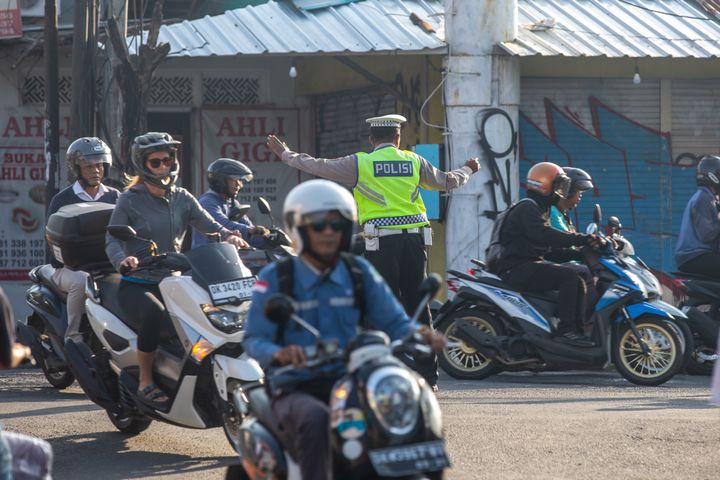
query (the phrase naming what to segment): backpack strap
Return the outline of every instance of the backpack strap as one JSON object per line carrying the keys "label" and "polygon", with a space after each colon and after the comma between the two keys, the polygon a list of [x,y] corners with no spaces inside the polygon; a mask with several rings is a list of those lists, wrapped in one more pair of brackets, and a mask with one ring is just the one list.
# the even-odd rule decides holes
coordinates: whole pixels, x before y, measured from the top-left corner
{"label": "backpack strap", "polygon": [[[293,258],[291,255],[276,262],[279,287],[279,292],[292,298],[294,298],[294,293],[293,289],[294,283],[294,267]],[[283,337],[286,323],[281,323],[278,327],[276,332],[275,339],[275,344],[281,344]]]}
{"label": "backpack strap", "polygon": [[365,297],[364,276],[364,272],[356,256],[346,252],[342,252],[341,258],[350,272],[351,280],[353,284],[354,307],[359,311],[359,322],[361,329],[366,329],[367,325],[365,317]]}

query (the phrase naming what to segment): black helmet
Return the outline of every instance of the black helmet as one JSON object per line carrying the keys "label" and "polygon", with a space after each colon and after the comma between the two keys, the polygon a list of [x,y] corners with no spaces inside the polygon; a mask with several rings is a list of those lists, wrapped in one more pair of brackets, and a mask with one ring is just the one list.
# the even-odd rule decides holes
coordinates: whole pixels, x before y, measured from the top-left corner
{"label": "black helmet", "polygon": [[211,163],[207,169],[207,178],[210,188],[216,192],[227,196],[231,196],[230,192],[227,186],[226,179],[229,178],[241,180],[246,183],[252,181],[253,177],[252,171],[242,162],[228,158],[219,158]]}
{"label": "black helmet", "polygon": [[179,165],[176,160],[167,175],[155,175],[148,170],[145,164],[145,160],[150,153],[157,151],[167,151],[172,159],[176,159],[177,150],[181,142],[174,140],[170,134],[162,132],[150,132],[136,137],[133,141],[131,152],[132,156],[132,162],[136,173],[142,180],[162,188],[169,190],[176,182],[179,170]]}
{"label": "black helmet", "polygon": [[563,167],[563,170],[567,176],[571,179],[570,189],[568,195],[571,196],[578,192],[583,192],[594,188],[592,179],[588,173],[582,169],[571,167]]}
{"label": "black helmet", "polygon": [[703,157],[698,164],[696,178],[698,186],[706,186],[715,191],[720,190],[720,156],[709,155]]}
{"label": "black helmet", "polygon": [[96,137],[81,137],[72,142],[68,148],[66,154],[66,159],[69,169],[75,176],[76,180],[83,181],[80,172],[80,167],[87,165],[104,164],[105,176],[107,173],[107,168],[112,165],[112,157],[110,148],[104,141]]}

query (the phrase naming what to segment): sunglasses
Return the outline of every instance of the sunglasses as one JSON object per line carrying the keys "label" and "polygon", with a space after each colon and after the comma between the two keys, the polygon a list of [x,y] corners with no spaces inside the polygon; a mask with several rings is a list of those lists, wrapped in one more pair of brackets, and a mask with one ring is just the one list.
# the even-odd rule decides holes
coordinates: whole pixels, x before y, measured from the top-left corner
{"label": "sunglasses", "polygon": [[326,220],[319,220],[310,222],[306,225],[314,231],[319,233],[325,231],[328,226],[335,232],[339,232],[348,226],[349,222],[345,219],[339,218],[340,219]]}
{"label": "sunglasses", "polygon": [[146,160],[152,168],[160,168],[161,164],[167,167],[171,167],[175,162],[175,158],[168,156],[161,158],[153,158]]}

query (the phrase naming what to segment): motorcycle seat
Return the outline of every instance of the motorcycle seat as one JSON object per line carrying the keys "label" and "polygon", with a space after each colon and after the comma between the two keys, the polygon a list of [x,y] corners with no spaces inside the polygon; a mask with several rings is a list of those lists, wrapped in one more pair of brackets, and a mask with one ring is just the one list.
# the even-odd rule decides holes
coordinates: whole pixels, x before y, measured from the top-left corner
{"label": "motorcycle seat", "polygon": [[[96,282],[100,296],[102,306],[112,313],[134,332],[138,333],[141,323],[138,318],[128,313],[123,307],[119,298],[119,290],[121,287],[121,275],[117,273],[112,273],[96,279]],[[160,341],[169,340],[176,338],[171,327],[161,329]]]}
{"label": "motorcycle seat", "polygon": [[55,268],[51,264],[46,264],[38,267],[37,274],[38,278],[40,278],[43,284],[48,287],[51,291],[61,299],[64,304],[67,300],[67,293],[61,290],[57,284],[52,280],[52,276],[55,272]]}

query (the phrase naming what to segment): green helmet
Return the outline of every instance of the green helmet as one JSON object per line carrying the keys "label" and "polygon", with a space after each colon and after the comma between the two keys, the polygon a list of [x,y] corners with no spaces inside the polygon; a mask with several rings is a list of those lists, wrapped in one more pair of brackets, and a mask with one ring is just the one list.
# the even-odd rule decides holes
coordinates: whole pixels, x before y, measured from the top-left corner
{"label": "green helmet", "polygon": [[157,175],[152,173],[145,165],[145,161],[150,153],[158,151],[167,151],[172,158],[176,159],[177,150],[181,142],[174,140],[169,133],[161,132],[148,132],[148,133],[138,136],[133,140],[131,152],[134,169],[136,174],[144,181],[165,189],[169,190],[176,182],[179,170],[179,165],[177,161],[174,162],[169,173],[164,175]]}

